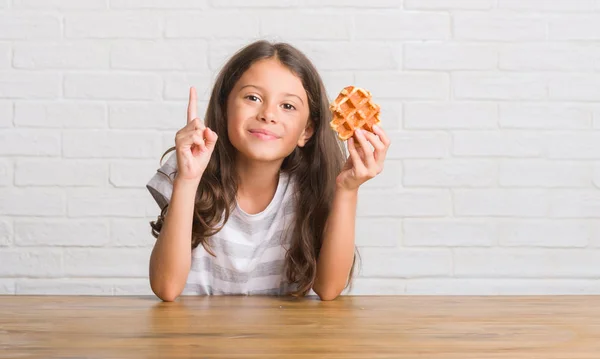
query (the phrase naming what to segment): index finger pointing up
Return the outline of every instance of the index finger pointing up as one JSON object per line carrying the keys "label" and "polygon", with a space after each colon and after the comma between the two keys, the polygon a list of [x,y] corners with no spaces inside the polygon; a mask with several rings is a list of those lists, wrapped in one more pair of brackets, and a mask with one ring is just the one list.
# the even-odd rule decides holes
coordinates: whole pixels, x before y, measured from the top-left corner
{"label": "index finger pointing up", "polygon": [[197,117],[197,98],[196,89],[193,87],[191,87],[190,90],[188,107],[187,114],[187,123],[189,123]]}

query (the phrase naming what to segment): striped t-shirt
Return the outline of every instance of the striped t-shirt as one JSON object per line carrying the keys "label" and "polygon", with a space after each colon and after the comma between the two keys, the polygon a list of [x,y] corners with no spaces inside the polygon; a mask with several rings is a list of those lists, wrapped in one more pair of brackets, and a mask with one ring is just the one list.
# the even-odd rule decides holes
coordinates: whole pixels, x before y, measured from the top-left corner
{"label": "striped t-shirt", "polygon": [[[274,197],[265,210],[256,214],[248,214],[236,204],[227,222],[219,232],[207,241],[216,257],[211,256],[201,244],[193,249],[191,267],[183,294],[194,295],[283,295],[293,288],[287,283],[284,264],[286,251],[290,242],[290,233],[294,219],[294,184],[289,175],[281,173]],[[177,167],[176,156],[174,152],[147,184],[147,188],[161,209],[169,203],[172,191],[173,172]]]}

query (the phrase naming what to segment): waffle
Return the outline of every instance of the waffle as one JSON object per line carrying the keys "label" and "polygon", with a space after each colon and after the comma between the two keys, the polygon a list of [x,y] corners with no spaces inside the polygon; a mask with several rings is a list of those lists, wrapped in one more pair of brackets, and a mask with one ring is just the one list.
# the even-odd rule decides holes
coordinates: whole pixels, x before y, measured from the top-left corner
{"label": "waffle", "polygon": [[335,100],[331,103],[329,108],[332,111],[333,117],[330,123],[331,128],[337,133],[339,138],[343,141],[348,139],[353,136],[355,130],[361,128],[368,131],[373,132],[373,125],[380,124],[380,106],[372,102],[370,91],[354,86],[348,86],[343,89]]}

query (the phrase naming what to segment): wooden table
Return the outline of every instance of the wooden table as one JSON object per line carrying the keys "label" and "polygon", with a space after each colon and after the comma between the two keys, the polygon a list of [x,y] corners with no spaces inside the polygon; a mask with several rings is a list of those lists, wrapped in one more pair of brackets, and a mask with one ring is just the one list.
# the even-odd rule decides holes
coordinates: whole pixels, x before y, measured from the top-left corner
{"label": "wooden table", "polygon": [[440,358],[447,359],[484,358],[600,359],[600,296],[492,297],[433,296],[377,297],[343,297],[331,302],[322,302],[314,298],[295,299],[258,297],[184,297],[174,303],[164,303],[152,297],[144,297],[0,296],[0,358],[232,358]]}

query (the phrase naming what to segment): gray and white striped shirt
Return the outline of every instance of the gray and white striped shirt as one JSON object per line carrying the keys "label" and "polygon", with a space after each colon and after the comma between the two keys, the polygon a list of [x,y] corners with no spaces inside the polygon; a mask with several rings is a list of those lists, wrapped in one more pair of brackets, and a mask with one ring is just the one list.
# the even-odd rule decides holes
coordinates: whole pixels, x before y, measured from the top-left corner
{"label": "gray and white striped shirt", "polygon": [[[183,295],[283,295],[293,288],[287,282],[285,274],[285,255],[290,243],[290,234],[294,220],[294,183],[288,174],[281,173],[275,195],[265,210],[256,214],[248,214],[236,205],[227,222],[217,234],[210,238],[208,242],[216,257],[211,256],[201,244],[192,251],[192,263]],[[174,152],[147,184],[147,188],[161,209],[171,200],[173,172],[177,167],[176,156]],[[171,175],[170,179],[164,174]]]}

